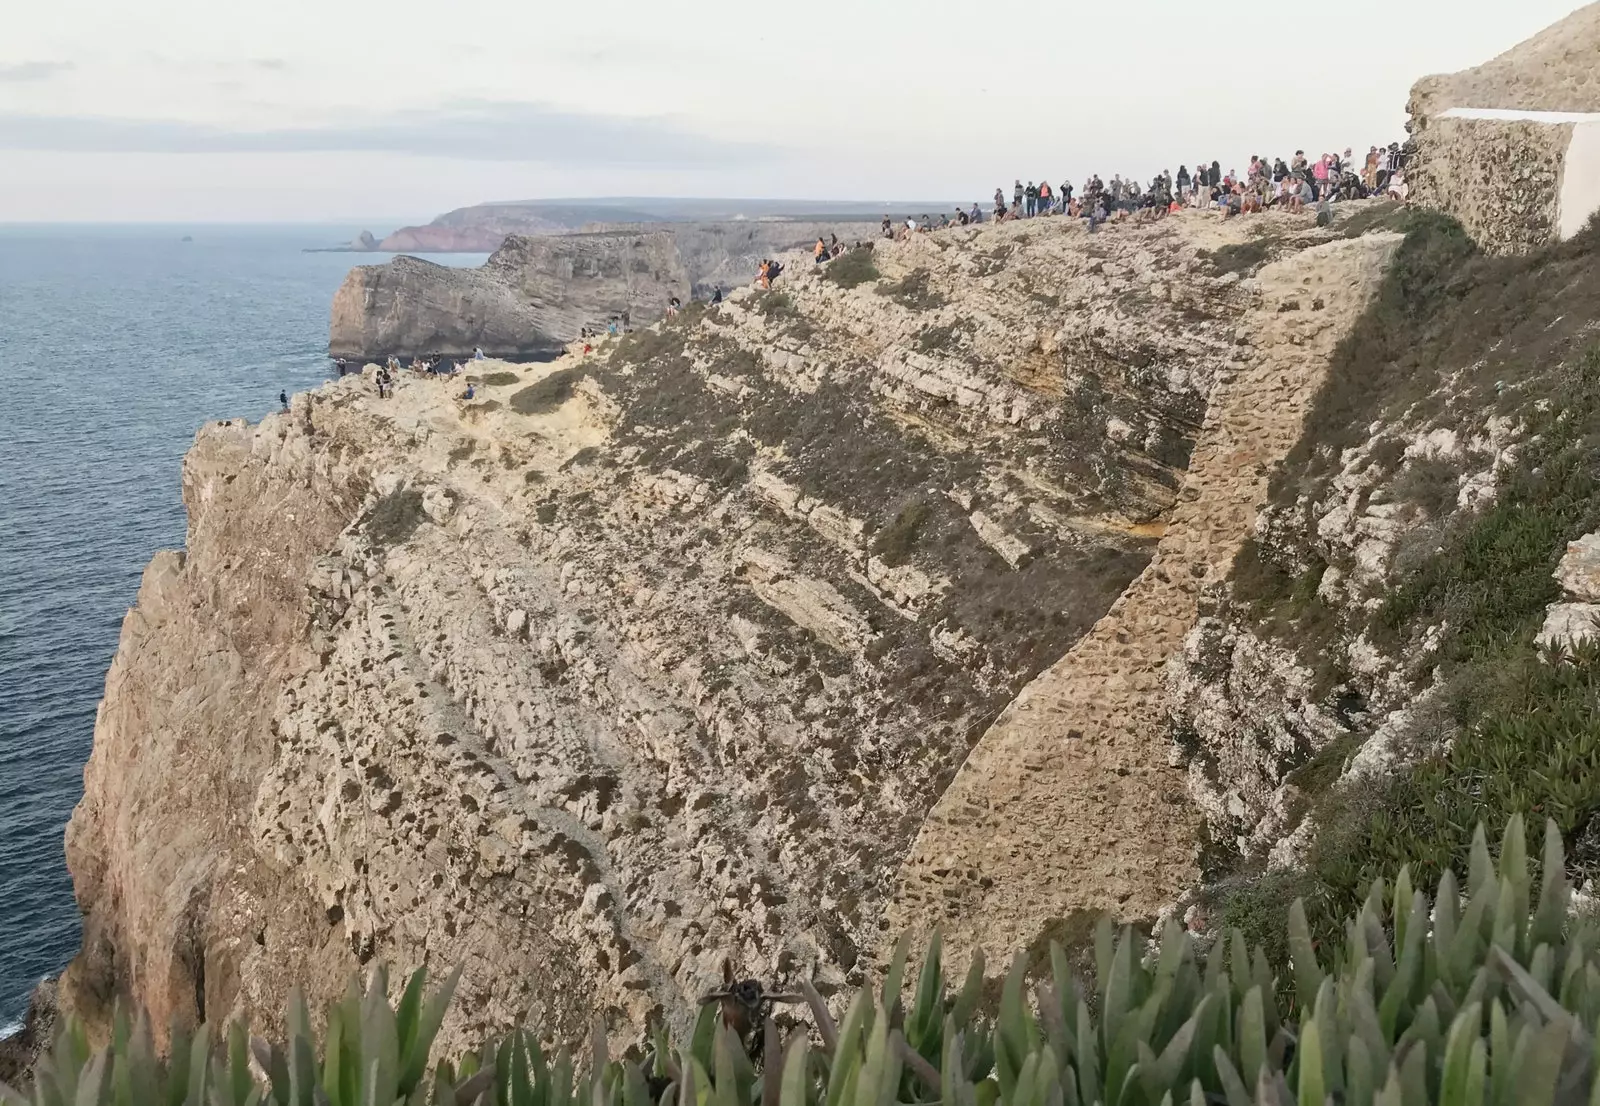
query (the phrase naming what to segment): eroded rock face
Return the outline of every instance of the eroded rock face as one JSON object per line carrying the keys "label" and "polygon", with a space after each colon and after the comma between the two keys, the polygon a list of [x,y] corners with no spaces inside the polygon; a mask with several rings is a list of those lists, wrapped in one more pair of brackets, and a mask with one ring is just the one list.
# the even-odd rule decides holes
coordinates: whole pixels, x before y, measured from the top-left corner
{"label": "eroded rock face", "polygon": [[[1215,271],[1199,251],[1245,240],[1246,221],[1180,217],[1146,229],[1049,220],[920,236],[872,255],[882,278],[847,291],[795,255],[773,293],[738,290],[726,304],[543,367],[479,366],[481,391],[465,403],[459,383],[406,377],[380,402],[368,373],[329,383],[258,425],[207,427],[185,461],[189,551],[156,558],[124,627],[68,847],[88,934],[68,977],[69,1005],[92,1013],[119,992],[149,1004],[154,1018],[274,1014],[294,981],[322,1002],[362,963],[466,967],[446,1036],[458,1043],[532,1012],[554,1035],[578,1038],[597,1012],[626,1032],[658,1013],[681,1020],[729,955],[741,970],[780,981],[805,972],[829,995],[871,969],[901,862],[941,792],[998,712],[1097,623],[1145,564],[1180,491],[1215,381],[1241,369],[1243,322],[1260,312],[1260,288]],[[1231,533],[1248,525],[1248,497],[1189,513]],[[1157,604],[1131,633],[1182,638],[1184,612]],[[1281,398],[1270,379],[1251,398],[1265,414]],[[1278,310],[1268,311],[1285,343],[1302,323]],[[1171,825],[1186,825],[1180,785]]]}
{"label": "eroded rock face", "polygon": [[554,355],[586,325],[604,326],[610,318],[627,314],[639,325],[661,317],[671,297],[688,298],[689,282],[670,233],[652,232],[508,238],[481,269],[450,268],[409,257],[399,257],[383,265],[355,267],[334,298],[330,327],[329,355],[354,359],[439,354],[464,357],[480,347],[491,355],[518,359]]}

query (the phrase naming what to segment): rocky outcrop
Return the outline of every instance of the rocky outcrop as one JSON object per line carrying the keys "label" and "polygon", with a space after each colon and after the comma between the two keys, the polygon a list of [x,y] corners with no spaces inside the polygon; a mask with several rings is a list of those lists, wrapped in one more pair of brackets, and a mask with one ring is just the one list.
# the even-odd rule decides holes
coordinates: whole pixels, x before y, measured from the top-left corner
{"label": "rocky outcrop", "polygon": [[662,316],[671,297],[688,298],[689,284],[671,236],[661,232],[509,238],[480,269],[451,268],[404,256],[382,265],[353,268],[333,300],[330,328],[329,356],[354,359],[441,354],[447,356],[470,355],[477,347],[494,356],[520,359],[552,355],[587,325],[603,325],[612,317],[626,315],[643,324]]}
{"label": "rocky outcrop", "polygon": [[1600,3],[1589,3],[1549,27],[1476,68],[1423,78],[1413,86],[1407,110],[1423,124],[1452,107],[1509,109],[1527,111],[1570,112],[1600,112],[1600,75],[1595,66],[1596,51],[1600,48]]}
{"label": "rocky outcrop", "polygon": [[1577,234],[1600,207],[1600,77],[1594,62],[1600,54],[1600,4],[1590,4],[1511,50],[1474,69],[1421,79],[1413,88],[1408,108],[1415,149],[1407,173],[1412,200],[1457,217],[1485,249],[1504,253],[1523,252]]}
{"label": "rocky outcrop", "polygon": [[[460,400],[461,384],[407,376],[380,402],[367,370],[294,399],[290,413],[205,428],[185,461],[188,551],[157,557],[125,622],[68,846],[87,938],[63,985],[70,1006],[93,1014],[120,993],[149,1005],[153,1022],[240,1013],[264,1023],[296,981],[321,1003],[362,963],[463,965],[463,992],[445,1034],[458,1042],[529,1013],[558,1036],[578,1037],[598,1012],[619,1028],[686,1011],[725,957],[764,979],[810,975],[828,995],[871,970],[904,858],[977,737],[1037,713],[1054,748],[1098,742],[1072,792],[1095,804],[1135,780],[1161,804],[1163,856],[1151,886],[1189,867],[1177,844],[1192,816],[1140,739],[1077,738],[1049,672],[1089,629],[1105,689],[1132,709],[1156,659],[1126,633],[1180,639],[1190,592],[1249,520],[1257,463],[1280,445],[1326,341],[1382,257],[1381,241],[1325,246],[1260,286],[1214,268],[1206,256],[1266,225],[1195,215],[1087,234],[1077,221],[1047,220],[930,234],[833,263],[879,270],[848,290],[797,256],[773,293],[737,290],[728,302],[543,367],[481,366],[477,398]],[[1051,910],[1111,903],[1142,913],[1148,898],[1050,881]],[[1287,254],[1339,234],[1273,216]],[[997,936],[1020,931],[1020,904],[987,898]],[[1208,434],[1195,465],[1222,481],[1181,498],[1197,436]],[[1057,853],[1112,841],[1043,841],[1038,871],[1059,872]],[[1132,850],[1112,851],[1107,870],[1124,882]],[[1140,576],[1175,505],[1157,568]],[[1304,341],[1288,364],[1269,335]],[[1114,602],[1136,576],[1144,593]]]}
{"label": "rocky outcrop", "polygon": [[1266,497],[1266,476],[1299,439],[1306,410],[1334,351],[1370,298],[1400,236],[1385,234],[1316,246],[1265,267],[1253,283],[1254,300],[1239,321],[1228,368],[1220,375],[1184,486],[1152,561],[1089,633],[1063,659],[1029,684],[983,737],[923,825],[904,870],[904,885],[890,912],[890,934],[941,927],[952,949],[1040,948],[1042,942],[1085,931],[1083,918],[1105,913],[1125,920],[1152,918],[1196,882],[1196,820],[1182,773],[1170,764],[1162,673],[1196,620],[1201,589],[1225,578]]}
{"label": "rocky outcrop", "polygon": [[[836,237],[844,245],[873,240],[881,233],[879,223],[856,221],[755,220],[730,220],[699,222],[681,222],[658,228],[671,233],[697,298],[709,299],[714,289],[728,289],[751,283],[762,260],[792,251],[809,250],[819,236],[825,239]],[[617,233],[637,231],[638,227],[621,224],[597,224],[588,229]]]}

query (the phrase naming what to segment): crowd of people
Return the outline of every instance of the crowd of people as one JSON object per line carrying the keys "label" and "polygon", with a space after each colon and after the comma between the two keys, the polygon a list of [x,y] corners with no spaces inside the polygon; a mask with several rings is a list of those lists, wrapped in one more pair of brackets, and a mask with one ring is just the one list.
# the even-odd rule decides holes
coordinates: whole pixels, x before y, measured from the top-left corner
{"label": "crowd of people", "polygon": [[[1144,186],[1137,178],[1113,175],[1109,184],[1093,173],[1078,190],[1069,180],[1057,185],[1015,179],[1009,198],[1003,188],[996,188],[990,220],[1000,221],[1059,215],[1088,219],[1091,230],[1100,223],[1128,218],[1154,220],[1185,208],[1220,210],[1226,216],[1272,209],[1294,213],[1314,204],[1382,196],[1405,200],[1409,189],[1404,181],[1407,152],[1398,142],[1371,146],[1363,159],[1357,159],[1351,149],[1311,159],[1300,149],[1288,160],[1253,155],[1245,172],[1223,172],[1219,161],[1180,166],[1176,175],[1164,170]],[[884,239],[905,238],[918,233],[985,222],[985,214],[976,202],[969,210],[958,208],[952,215],[909,217],[900,225],[885,214],[881,226]],[[826,260],[818,240],[818,261]]]}

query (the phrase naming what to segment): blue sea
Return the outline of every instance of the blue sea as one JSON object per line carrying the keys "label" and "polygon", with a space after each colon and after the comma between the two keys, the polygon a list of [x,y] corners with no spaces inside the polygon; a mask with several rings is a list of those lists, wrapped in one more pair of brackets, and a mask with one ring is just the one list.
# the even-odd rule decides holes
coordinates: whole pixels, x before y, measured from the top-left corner
{"label": "blue sea", "polygon": [[[79,945],[79,919],[63,857],[63,829],[80,792],[96,709],[123,615],[133,601],[144,564],[159,549],[182,547],[186,522],[179,496],[180,460],[202,422],[223,417],[258,417],[276,408],[278,392],[309,389],[330,375],[325,355],[330,299],[351,265],[386,260],[386,255],[306,253],[302,249],[351,239],[358,227],[0,226],[0,601],[0,1037],[15,1025],[37,980],[64,967]],[[484,254],[433,258],[448,264],[481,264]]]}

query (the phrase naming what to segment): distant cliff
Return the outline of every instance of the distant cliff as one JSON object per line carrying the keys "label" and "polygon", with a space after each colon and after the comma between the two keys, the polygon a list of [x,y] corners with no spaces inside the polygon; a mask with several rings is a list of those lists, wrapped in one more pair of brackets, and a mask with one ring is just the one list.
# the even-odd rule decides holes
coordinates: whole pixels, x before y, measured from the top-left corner
{"label": "distant cliff", "polygon": [[507,237],[482,268],[448,268],[407,256],[353,269],[334,299],[330,329],[330,354],[354,359],[423,354],[463,355],[480,347],[492,355],[516,359],[549,355],[577,336],[585,325],[603,326],[612,316],[627,314],[635,325],[653,322],[664,314],[669,298],[709,297],[711,290],[749,283],[762,258],[809,246],[819,236],[835,235],[847,242],[872,236],[876,224],[805,222],[710,222],[647,226],[622,224],[587,233]]}
{"label": "distant cliff", "polygon": [[353,268],[332,301],[329,350],[332,356],[360,359],[433,354],[466,355],[478,347],[495,356],[522,358],[555,353],[584,327],[626,312],[645,322],[662,316],[670,297],[688,298],[690,283],[670,234],[656,231],[641,233],[511,237],[478,269],[449,268],[407,256],[383,264]]}

